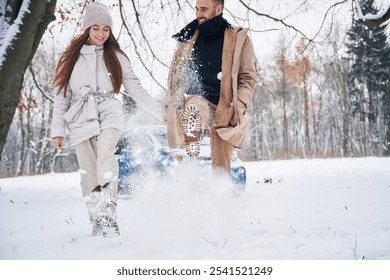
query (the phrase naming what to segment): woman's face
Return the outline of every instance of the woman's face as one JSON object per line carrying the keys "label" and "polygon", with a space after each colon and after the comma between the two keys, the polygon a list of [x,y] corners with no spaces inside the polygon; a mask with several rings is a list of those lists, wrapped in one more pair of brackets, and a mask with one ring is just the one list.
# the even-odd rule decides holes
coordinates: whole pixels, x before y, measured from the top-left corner
{"label": "woman's face", "polygon": [[110,27],[107,25],[101,24],[97,24],[90,27],[89,36],[89,43],[92,45],[102,46],[109,37],[110,33]]}

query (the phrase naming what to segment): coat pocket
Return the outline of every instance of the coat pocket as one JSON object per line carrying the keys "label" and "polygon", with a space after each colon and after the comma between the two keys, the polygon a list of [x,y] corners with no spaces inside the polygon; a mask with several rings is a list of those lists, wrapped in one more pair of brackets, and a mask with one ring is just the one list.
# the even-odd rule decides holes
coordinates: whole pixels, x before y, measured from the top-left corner
{"label": "coat pocket", "polygon": [[247,105],[239,99],[238,100],[234,112],[230,121],[230,126],[235,127],[239,125],[240,121],[240,115],[241,117],[246,114]]}
{"label": "coat pocket", "polygon": [[230,121],[229,125],[233,127],[236,127],[239,123],[239,118],[236,110],[233,109],[233,113],[231,118]]}
{"label": "coat pocket", "polygon": [[237,96],[238,100],[246,107],[244,108],[247,108],[249,104],[251,99],[251,95],[246,91],[242,91],[240,95]]}
{"label": "coat pocket", "polygon": [[219,128],[224,127],[229,127],[227,126],[231,125],[231,121],[234,115],[234,108],[235,107],[231,106],[230,107],[222,109],[221,109],[217,107],[217,109],[214,116],[214,123],[215,127]]}

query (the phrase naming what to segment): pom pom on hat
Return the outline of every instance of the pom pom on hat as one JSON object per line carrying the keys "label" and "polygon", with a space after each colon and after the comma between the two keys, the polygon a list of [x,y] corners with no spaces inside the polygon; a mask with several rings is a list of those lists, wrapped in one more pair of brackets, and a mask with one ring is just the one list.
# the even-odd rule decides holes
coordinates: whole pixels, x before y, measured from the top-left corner
{"label": "pom pom on hat", "polygon": [[86,6],[86,10],[83,22],[83,29],[85,30],[93,25],[98,24],[105,24],[109,26],[112,31],[113,29],[113,21],[108,9],[106,6],[98,2],[92,2]]}

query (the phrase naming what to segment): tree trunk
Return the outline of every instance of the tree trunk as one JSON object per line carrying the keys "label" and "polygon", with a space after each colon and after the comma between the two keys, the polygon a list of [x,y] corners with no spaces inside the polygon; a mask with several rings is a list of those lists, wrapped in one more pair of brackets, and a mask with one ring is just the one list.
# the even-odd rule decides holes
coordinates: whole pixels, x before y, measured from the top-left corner
{"label": "tree trunk", "polygon": [[310,120],[309,119],[309,102],[308,91],[306,81],[306,76],[304,79],[303,93],[304,95],[304,129],[306,145],[305,146],[306,151],[306,155],[311,156],[311,144],[309,124]]}
{"label": "tree trunk", "polygon": [[385,141],[386,139],[386,150],[384,156],[390,156],[390,121],[388,121],[387,126],[387,131]]}
{"label": "tree trunk", "polygon": [[287,107],[286,96],[287,94],[284,88],[284,83],[283,85],[283,143],[284,149],[285,159],[289,159],[290,158],[289,151],[289,140],[288,142],[289,131],[287,115]]}
{"label": "tree trunk", "polygon": [[341,77],[342,77],[341,94],[341,101],[342,123],[342,156],[344,157],[348,157],[352,155],[352,147],[350,137],[350,114],[351,116],[350,107],[350,101],[348,89],[347,70],[344,70],[347,68],[342,68],[343,73],[340,73]]}
{"label": "tree trunk", "polygon": [[[49,1],[43,0],[35,0],[28,3],[27,11],[22,18],[20,14],[23,5],[23,0],[7,0],[7,5],[6,18],[7,23],[11,27],[5,31],[7,37],[13,34],[9,34],[18,21],[22,21],[19,25],[19,32],[12,39],[9,46],[4,50],[2,63],[0,66],[0,98],[2,102],[0,113],[0,155],[1,155],[14,114],[16,108],[18,103],[18,98],[23,82],[23,77],[26,69],[30,63],[35,53],[39,43],[49,23],[55,19],[54,14],[54,9],[56,4],[56,0]],[[0,17],[5,16],[0,14]]]}

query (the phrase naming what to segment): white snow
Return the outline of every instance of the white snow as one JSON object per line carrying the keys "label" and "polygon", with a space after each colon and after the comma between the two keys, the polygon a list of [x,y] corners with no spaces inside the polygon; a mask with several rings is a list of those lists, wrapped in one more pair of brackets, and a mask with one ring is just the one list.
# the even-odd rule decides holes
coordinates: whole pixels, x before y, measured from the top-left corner
{"label": "white snow", "polygon": [[[246,191],[239,197],[232,195],[230,183],[209,174],[202,174],[187,166],[180,167],[171,178],[151,177],[146,179],[145,185],[133,200],[120,199],[118,203],[118,219],[121,231],[121,237],[111,239],[90,236],[91,229],[79,185],[79,173],[42,175],[0,179],[0,259],[53,260],[88,259],[165,260],[215,259],[224,260],[261,259],[284,260],[390,260],[390,158],[373,158],[300,160],[247,162],[248,178]],[[272,179],[272,183],[264,183],[265,179]]]}

